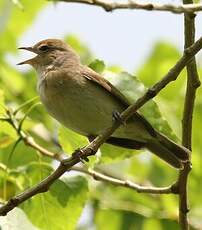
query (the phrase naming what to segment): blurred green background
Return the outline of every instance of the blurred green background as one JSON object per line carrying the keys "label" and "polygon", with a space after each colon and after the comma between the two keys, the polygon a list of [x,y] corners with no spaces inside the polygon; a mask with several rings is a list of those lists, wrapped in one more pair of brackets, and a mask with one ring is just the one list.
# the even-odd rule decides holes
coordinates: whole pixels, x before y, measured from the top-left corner
{"label": "blurred green background", "polygon": [[[92,229],[120,230],[133,229],[144,230],[179,229],[177,222],[178,214],[178,200],[176,195],[155,195],[139,194],[129,189],[115,186],[93,180],[93,178],[75,172],[66,174],[52,186],[48,193],[38,195],[24,203],[18,208],[9,213],[7,217],[0,217],[0,225],[2,230],[11,225],[10,229],[77,229],[81,230]],[[6,114],[6,110],[15,111],[24,103],[37,96],[35,72],[31,70],[17,69],[13,60],[18,59],[19,52],[17,48],[24,33],[32,28],[33,23],[42,9],[49,4],[54,4],[42,0],[36,1],[8,1],[0,0],[0,117],[3,118]],[[69,34],[60,38],[67,41],[80,55],[83,63],[89,65],[108,79],[127,96],[131,103],[144,93],[146,88],[152,85],[164,76],[180,57],[180,50],[173,44],[161,39],[150,47],[150,52],[140,67],[129,75],[121,65],[107,65],[104,60],[98,60],[96,56],[80,37],[73,34]],[[48,175],[58,163],[43,156],[23,143],[18,141],[18,136],[15,130],[5,121],[0,121],[0,198],[2,202],[32,186]],[[168,186],[176,180],[178,175],[177,171],[146,151],[135,151],[104,145],[97,156],[92,158],[88,166],[123,179],[128,179],[143,185]],[[33,136],[37,142],[46,148],[53,151],[66,154],[87,143],[86,139],[59,125],[49,116],[42,105],[37,105],[28,113],[29,107],[38,99],[21,108],[16,119],[22,119],[27,114],[26,120],[23,124],[23,130]],[[153,125],[157,129],[169,136],[180,143],[182,114],[186,81],[186,74],[184,70],[178,80],[166,87],[155,99],[144,106],[141,111]],[[199,88],[197,95],[193,124],[193,167],[189,180],[189,197],[190,211],[189,216],[192,229],[202,229],[202,163],[200,151],[202,147],[202,124],[201,120],[202,108],[202,92]],[[62,148],[57,146],[58,140]],[[84,7],[77,4],[78,8]],[[19,44],[25,46],[28,44]]]}

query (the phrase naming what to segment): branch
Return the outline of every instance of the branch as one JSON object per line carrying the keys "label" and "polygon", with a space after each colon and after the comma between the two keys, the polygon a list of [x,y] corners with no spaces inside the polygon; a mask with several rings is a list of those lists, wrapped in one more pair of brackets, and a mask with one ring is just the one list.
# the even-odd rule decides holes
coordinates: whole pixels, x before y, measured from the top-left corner
{"label": "branch", "polygon": [[62,160],[62,156],[60,154],[54,153],[48,150],[36,143],[34,139],[32,138],[34,137],[29,136],[25,136],[23,139],[25,144],[35,149],[43,155],[56,160],[61,162]]}
{"label": "branch", "polygon": [[165,194],[176,193],[175,186],[176,185],[173,185],[165,187],[159,187],[161,188],[155,187],[151,187],[141,186],[131,181],[127,180],[122,180],[110,175],[106,175],[102,173],[97,172],[91,169],[87,169],[75,166],[70,169],[76,171],[92,176],[95,180],[97,180],[105,182],[118,186],[120,186],[132,189],[139,193],[161,194]]}
{"label": "branch", "polygon": [[144,3],[131,0],[119,2],[114,0],[115,1],[105,0],[57,0],[59,1],[69,3],[78,3],[91,5],[100,7],[107,11],[111,11],[119,9],[134,9],[139,10],[139,9],[143,10],[152,11],[152,10],[159,11],[165,11],[174,13],[178,14],[185,13],[191,13],[195,12],[202,11],[202,4],[191,4],[185,5],[187,4],[176,5],[168,4],[148,3]]}
{"label": "branch", "polygon": [[[187,86],[185,100],[183,116],[182,125],[182,144],[187,148],[191,150],[192,140],[192,119],[194,107],[196,92],[197,88],[201,85],[197,71],[196,61],[194,57],[191,62],[187,64]],[[195,15],[193,14],[185,14],[185,49],[193,44],[195,39]]]}
{"label": "branch", "polygon": [[[196,61],[194,57],[191,62],[187,66],[187,85],[185,99],[183,115],[182,124],[182,145],[191,150],[192,142],[192,121],[195,99],[197,89],[200,85],[200,80],[197,71]],[[191,167],[190,163],[186,163],[184,169],[180,172],[178,180],[179,196],[179,222],[182,229],[187,230],[189,229],[189,224],[187,215],[189,211],[188,205],[187,190],[187,185],[189,172],[191,171]],[[194,43],[195,37],[195,15],[187,12],[184,16],[184,24],[185,32],[184,30],[185,40],[185,49]],[[193,0],[183,0],[183,3],[188,4],[193,3]]]}
{"label": "branch", "polygon": [[[60,164],[56,170],[46,178],[33,187],[12,198],[4,205],[0,209],[0,215],[5,215],[14,208],[31,197],[44,192],[48,191],[49,187],[62,175],[73,166],[80,162],[83,159],[87,159],[87,157],[95,154],[100,146],[105,142],[108,137],[122,124],[116,120],[112,126],[112,127],[103,132],[103,134],[94,139],[90,144],[80,150],[76,152],[68,159],[62,160]],[[156,83],[152,88],[148,89],[146,93],[136,101],[133,105],[129,106],[126,110],[121,113],[121,120],[124,122],[131,116],[142,106],[148,101],[152,98],[158,93],[168,84],[176,79],[183,68],[191,61],[193,57],[202,47],[202,37],[190,47],[185,50],[184,54],[170,71],[165,75],[163,79]]]}

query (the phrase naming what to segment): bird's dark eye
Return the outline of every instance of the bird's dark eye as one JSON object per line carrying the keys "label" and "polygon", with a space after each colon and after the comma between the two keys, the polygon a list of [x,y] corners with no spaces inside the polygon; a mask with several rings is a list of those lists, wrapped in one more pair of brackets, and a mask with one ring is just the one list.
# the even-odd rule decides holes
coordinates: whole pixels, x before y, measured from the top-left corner
{"label": "bird's dark eye", "polygon": [[39,50],[43,52],[47,51],[49,48],[49,46],[45,45],[43,45],[39,47]]}

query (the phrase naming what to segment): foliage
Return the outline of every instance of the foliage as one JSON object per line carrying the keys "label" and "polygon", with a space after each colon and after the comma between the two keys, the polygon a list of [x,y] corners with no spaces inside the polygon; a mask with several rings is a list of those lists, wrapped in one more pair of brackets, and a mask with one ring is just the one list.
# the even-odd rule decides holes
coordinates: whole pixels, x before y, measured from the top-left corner
{"label": "foliage", "polygon": [[[38,195],[22,204],[19,208],[15,209],[6,217],[0,217],[0,225],[4,228],[5,223],[19,226],[18,217],[21,221],[20,229],[24,229],[29,225],[29,229],[76,229],[89,229],[92,225],[100,229],[154,229],[158,230],[165,229],[178,229],[177,220],[177,198],[173,195],[153,195],[139,194],[129,189],[94,181],[92,177],[79,176],[73,173],[68,173],[51,186],[49,192]],[[4,117],[9,110],[13,112],[18,108],[17,119],[22,119],[27,114],[23,127],[25,131],[35,138],[36,142],[55,152],[65,152],[69,154],[78,148],[86,145],[87,139],[63,127],[59,127],[58,137],[56,137],[56,124],[49,116],[43,106],[39,105],[28,113],[29,109],[35,102],[29,100],[37,96],[35,74],[31,71],[24,73],[18,71],[7,61],[7,54],[16,53],[16,49],[23,32],[27,30],[38,13],[46,3],[41,0],[31,2],[32,7],[28,7],[27,1],[6,1],[0,0],[0,41],[0,118]],[[34,185],[50,174],[54,169],[56,162],[46,157],[42,156],[35,150],[27,146],[19,140],[16,132],[10,124],[0,119],[0,200],[4,201]],[[172,45],[161,41],[154,45],[152,52],[137,73],[137,77],[131,74],[119,70],[123,69],[118,66],[105,66],[104,62],[100,60],[93,61],[94,56],[88,48],[76,37],[72,35],[65,38],[72,47],[76,49],[82,58],[82,62],[88,64],[114,84],[128,99],[132,103],[145,92],[146,88],[150,86],[163,77],[172,65],[176,62],[180,55],[178,50]],[[97,156],[88,166],[124,178],[128,178],[141,184],[152,184],[156,186],[167,186],[176,180],[177,172],[159,159],[146,151],[137,151],[124,149],[105,144],[101,148]],[[144,106],[141,111],[153,125],[157,129],[179,142],[185,83],[185,76],[183,72],[178,80],[169,86],[153,100]],[[198,98],[202,98],[202,91],[199,89],[194,117],[193,132],[193,168],[189,184],[191,206],[190,219],[192,224],[200,227],[202,216],[202,192],[200,151],[202,147],[202,135],[198,130],[202,129],[201,117],[202,109],[202,102]],[[79,219],[85,206],[91,207],[85,215],[89,216],[89,222],[85,221],[79,224]],[[62,149],[58,145],[58,141]]]}

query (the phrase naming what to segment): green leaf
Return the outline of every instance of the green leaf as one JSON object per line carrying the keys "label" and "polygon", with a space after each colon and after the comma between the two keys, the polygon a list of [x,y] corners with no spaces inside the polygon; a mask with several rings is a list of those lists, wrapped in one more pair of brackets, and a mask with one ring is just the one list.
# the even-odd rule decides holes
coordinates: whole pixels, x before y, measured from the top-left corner
{"label": "green leaf", "polygon": [[81,214],[88,197],[88,188],[87,181],[83,177],[77,176],[79,177],[68,178],[66,177],[61,180],[57,180],[50,188],[49,192],[42,194],[38,195],[30,200],[24,203],[22,207],[26,213],[33,224],[38,227],[42,230],[53,230],[57,229],[64,230],[74,230]]}
{"label": "green leaf", "polygon": [[137,73],[137,76],[144,82],[146,86],[150,86],[152,85],[162,78],[168,71],[176,62],[180,57],[180,54],[177,48],[171,44],[164,42],[159,41],[154,45],[152,50],[149,56],[145,62]]}
{"label": "green leaf", "polygon": [[108,70],[114,73],[118,73],[117,74],[124,71],[122,67],[116,65],[112,65],[112,66],[107,67]]}
{"label": "green leaf", "polygon": [[0,161],[4,163],[10,167],[11,168],[15,168],[19,166],[25,166],[29,163],[38,159],[37,155],[36,150],[31,148],[27,146],[22,142],[19,143],[16,148],[14,153],[13,153],[11,158],[9,159],[10,154],[12,151],[15,143],[13,141],[12,145],[6,146],[8,147],[1,149],[0,147]]}
{"label": "green leaf", "polygon": [[73,153],[76,149],[80,148],[88,144],[87,138],[78,134],[75,132],[71,131],[71,130],[66,128],[62,126],[59,129],[59,141],[64,151],[69,154]]}
{"label": "green leaf", "polygon": [[[164,42],[157,42],[154,46],[148,58],[137,73],[137,75],[145,84],[145,85],[149,87],[154,84],[165,76],[172,66],[173,67],[180,58],[180,53],[178,49],[174,45]],[[176,81],[168,85],[155,97],[155,101],[157,101],[163,115],[169,123],[173,130],[179,135],[181,134],[181,122],[183,110],[184,95],[186,83],[185,78],[186,80],[185,70],[183,70]],[[167,135],[169,133],[164,133]]]}
{"label": "green leaf", "polygon": [[53,169],[51,165],[45,162],[43,162],[39,160],[40,161],[33,161],[28,164],[27,165],[25,169],[26,175],[29,177],[30,181],[30,186],[32,186],[39,182],[43,179],[50,175],[53,171]]}
{"label": "green leaf", "polygon": [[98,73],[102,73],[104,71],[105,67],[104,61],[97,59],[94,60],[94,61],[89,64],[89,67]]}
{"label": "green leaf", "polygon": [[[112,210],[106,209],[97,209],[96,212],[95,219],[96,225],[98,229],[103,229],[106,223],[106,219],[107,221],[107,228],[111,230],[119,230],[121,225],[122,220],[121,217],[122,217],[120,212],[116,212]],[[106,227],[105,228],[106,230]]]}
{"label": "green leaf", "polygon": [[101,156],[99,160],[99,163],[108,163],[116,161],[114,160],[118,161],[134,156],[134,154],[136,154],[140,151],[129,149],[123,148],[108,144],[105,144],[100,147],[101,152]]}

